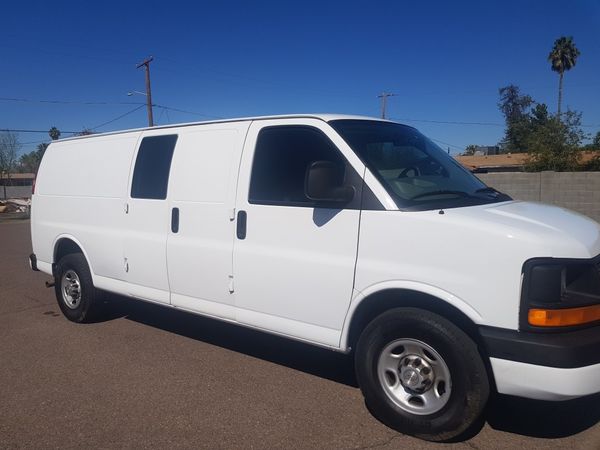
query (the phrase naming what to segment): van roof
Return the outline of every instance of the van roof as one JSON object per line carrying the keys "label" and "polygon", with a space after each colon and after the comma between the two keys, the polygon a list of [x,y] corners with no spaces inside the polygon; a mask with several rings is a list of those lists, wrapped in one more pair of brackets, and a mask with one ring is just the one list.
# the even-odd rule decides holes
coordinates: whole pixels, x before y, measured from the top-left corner
{"label": "van roof", "polygon": [[61,142],[78,139],[84,139],[92,137],[103,136],[133,132],[139,132],[147,130],[167,129],[172,128],[209,124],[249,121],[277,119],[294,118],[309,118],[318,119],[327,122],[335,120],[347,119],[362,120],[371,120],[389,122],[388,120],[373,117],[356,115],[332,114],[327,113],[325,114],[296,114],[280,115],[262,116],[212,120],[163,125],[130,129],[80,136],[76,136],[60,139]]}

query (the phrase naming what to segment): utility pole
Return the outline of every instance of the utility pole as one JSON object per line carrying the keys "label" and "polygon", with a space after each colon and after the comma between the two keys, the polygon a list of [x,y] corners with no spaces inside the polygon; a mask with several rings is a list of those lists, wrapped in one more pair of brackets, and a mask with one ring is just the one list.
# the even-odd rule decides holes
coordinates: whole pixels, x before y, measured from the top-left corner
{"label": "utility pole", "polygon": [[378,98],[381,98],[381,118],[384,119],[386,118],[386,114],[387,98],[392,96],[396,96],[396,94],[383,92],[382,94],[378,95]]}
{"label": "utility pole", "polygon": [[139,70],[143,65],[145,68],[146,95],[147,99],[147,104],[148,122],[149,128],[154,126],[153,118],[152,103],[151,93],[150,74],[150,64],[153,60],[153,57],[149,57],[141,63],[136,66]]}

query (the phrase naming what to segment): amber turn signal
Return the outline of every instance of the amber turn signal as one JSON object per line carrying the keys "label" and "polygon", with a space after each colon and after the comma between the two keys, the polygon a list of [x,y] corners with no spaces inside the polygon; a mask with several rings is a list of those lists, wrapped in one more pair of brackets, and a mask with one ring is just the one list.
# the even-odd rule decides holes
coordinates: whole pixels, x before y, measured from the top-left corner
{"label": "amber turn signal", "polygon": [[580,325],[596,321],[600,321],[600,304],[590,306],[574,308],[560,309],[530,309],[528,313],[528,321],[530,325],[548,327],[558,327]]}

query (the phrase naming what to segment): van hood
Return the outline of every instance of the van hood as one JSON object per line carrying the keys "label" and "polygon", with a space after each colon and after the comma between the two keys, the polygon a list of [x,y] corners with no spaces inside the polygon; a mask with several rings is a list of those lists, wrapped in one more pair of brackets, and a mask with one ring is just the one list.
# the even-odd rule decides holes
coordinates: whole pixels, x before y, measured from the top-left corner
{"label": "van hood", "polygon": [[445,211],[446,215],[454,211],[458,217],[478,222],[480,227],[484,227],[494,234],[502,234],[507,238],[520,240],[525,245],[529,244],[537,248],[544,253],[536,256],[575,258],[591,258],[600,254],[600,224],[586,216],[564,208],[540,203],[520,201],[483,205],[479,207],[461,208]]}

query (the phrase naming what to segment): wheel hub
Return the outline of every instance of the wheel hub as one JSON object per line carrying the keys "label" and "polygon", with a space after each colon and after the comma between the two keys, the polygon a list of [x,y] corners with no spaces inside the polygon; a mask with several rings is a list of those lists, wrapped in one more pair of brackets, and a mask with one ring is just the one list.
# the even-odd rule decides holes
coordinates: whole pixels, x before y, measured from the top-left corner
{"label": "wheel hub", "polygon": [[423,393],[432,387],[435,380],[435,374],[430,364],[422,358],[417,355],[412,354],[406,356],[400,361],[399,368],[399,380],[403,386],[416,392]]}
{"label": "wheel hub", "polygon": [[384,393],[396,406],[409,413],[419,415],[430,415],[442,409],[447,403],[451,395],[452,385],[449,367],[440,354],[427,343],[412,338],[400,338],[390,342],[382,349],[377,361],[377,375]]}
{"label": "wheel hub", "polygon": [[81,301],[81,284],[78,276],[76,272],[72,270],[68,270],[63,274],[61,282],[62,299],[66,306],[71,309],[74,309],[78,307]]}

